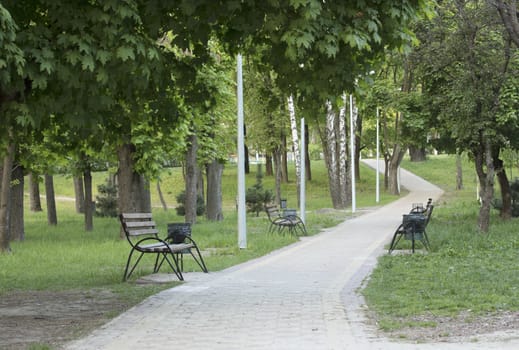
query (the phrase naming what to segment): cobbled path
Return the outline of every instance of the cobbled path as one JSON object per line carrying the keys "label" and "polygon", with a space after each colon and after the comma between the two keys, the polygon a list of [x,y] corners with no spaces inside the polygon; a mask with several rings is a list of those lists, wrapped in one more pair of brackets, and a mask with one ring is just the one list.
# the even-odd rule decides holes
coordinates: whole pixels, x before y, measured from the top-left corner
{"label": "cobbled path", "polygon": [[352,218],[333,228],[311,237],[304,237],[297,243],[263,257],[223,271],[206,274],[190,273],[185,274],[186,283],[153,296],[87,336],[67,345],[66,350],[194,349],[251,350],[277,349],[281,350],[386,349],[519,349],[519,335],[510,335],[496,342],[419,344],[399,343],[380,337],[365,321],[362,310],[362,300],[355,292],[375,265],[377,256],[385,253],[383,245],[388,243],[403,214],[408,212],[413,203],[424,203],[429,198],[438,199],[442,193],[440,189],[403,170],[400,179],[410,193],[400,200],[359,216]]}

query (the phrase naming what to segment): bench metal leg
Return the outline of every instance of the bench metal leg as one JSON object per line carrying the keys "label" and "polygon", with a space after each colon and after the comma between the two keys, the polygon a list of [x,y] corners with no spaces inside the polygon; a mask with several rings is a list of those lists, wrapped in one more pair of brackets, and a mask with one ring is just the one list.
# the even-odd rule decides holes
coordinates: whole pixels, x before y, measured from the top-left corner
{"label": "bench metal leg", "polygon": [[180,252],[176,254],[178,259],[180,260],[180,271],[184,272],[183,271],[183,255],[187,253],[189,253],[204,273],[208,273],[208,270],[206,266],[200,251],[196,245],[194,248],[195,249],[197,254],[195,255],[192,250],[193,248],[188,249],[188,251],[184,252]]}
{"label": "bench metal leg", "polygon": [[[166,261],[173,271],[178,278],[182,281],[183,277],[178,265],[178,261],[173,253],[165,252],[157,252],[154,266],[153,273],[157,273],[160,269],[164,261]],[[145,253],[140,251],[140,254],[130,271],[128,273],[129,266],[135,249],[132,249],[129,255],[126,266],[123,278],[123,281],[127,281],[137,266],[141,259]],[[169,254],[173,259],[173,263],[168,256]],[[162,255],[162,259],[158,262],[161,255]]]}
{"label": "bench metal leg", "polygon": [[393,236],[388,252],[390,255],[395,248],[405,231],[402,223],[396,230]]}

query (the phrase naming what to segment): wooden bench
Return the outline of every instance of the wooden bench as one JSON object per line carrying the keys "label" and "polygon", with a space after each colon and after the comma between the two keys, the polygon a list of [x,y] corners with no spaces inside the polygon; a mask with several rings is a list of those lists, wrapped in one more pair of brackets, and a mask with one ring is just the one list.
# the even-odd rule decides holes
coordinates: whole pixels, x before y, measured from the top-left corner
{"label": "wooden bench", "polygon": [[430,220],[434,207],[432,203],[432,199],[429,199],[425,208],[418,206],[413,207],[409,213],[403,215],[402,223],[399,225],[394,234],[388,251],[389,255],[394,250],[402,237],[411,241],[412,249],[413,254],[415,251],[415,246],[417,241],[421,241],[426,250],[430,250],[430,245],[426,230],[426,228]]}
{"label": "wooden bench", "polygon": [[[175,243],[169,242],[158,237],[159,232],[153,219],[151,213],[123,213],[119,215],[122,228],[131,247],[124,272],[123,281],[126,281],[131,275],[141,260],[144,254],[151,254],[155,255],[155,260],[153,272],[157,273],[165,260],[169,266],[180,280],[183,280],[182,270],[179,266],[178,256],[183,252],[195,248],[199,252],[198,248],[193,240],[187,242]],[[130,266],[134,252],[140,255],[138,255],[130,270]]]}
{"label": "wooden bench", "polygon": [[276,230],[280,233],[287,229],[289,233],[295,235],[299,232],[304,235],[308,234],[307,233],[305,225],[301,218],[293,213],[288,214],[290,215],[282,215],[279,209],[276,205],[266,205],[265,209],[270,223],[268,232],[270,233]]}

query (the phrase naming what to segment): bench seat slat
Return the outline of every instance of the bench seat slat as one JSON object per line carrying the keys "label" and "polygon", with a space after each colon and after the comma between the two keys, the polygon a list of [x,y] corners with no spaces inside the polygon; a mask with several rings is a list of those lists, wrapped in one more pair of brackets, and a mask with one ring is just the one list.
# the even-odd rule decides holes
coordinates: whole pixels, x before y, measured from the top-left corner
{"label": "bench seat slat", "polygon": [[174,244],[170,244],[168,245],[161,242],[157,242],[157,243],[141,245],[138,246],[138,249],[142,251],[157,252],[170,252],[170,248],[173,253],[178,252],[185,250],[185,249],[194,248],[194,245],[190,243]]}

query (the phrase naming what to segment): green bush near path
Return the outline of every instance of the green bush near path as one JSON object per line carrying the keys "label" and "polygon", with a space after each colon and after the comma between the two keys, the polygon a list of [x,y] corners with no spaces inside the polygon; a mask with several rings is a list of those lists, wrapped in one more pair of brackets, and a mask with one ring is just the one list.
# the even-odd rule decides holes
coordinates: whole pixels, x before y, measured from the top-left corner
{"label": "green bush near path", "polygon": [[[519,241],[519,227],[517,219],[504,222],[497,217],[497,212],[493,213],[491,229],[488,234],[480,234],[477,229],[477,218],[479,206],[475,196],[475,185],[471,176],[466,176],[465,190],[454,192],[455,176],[455,161],[453,157],[433,157],[429,163],[405,163],[414,172],[434,183],[439,183],[448,193],[438,202],[427,230],[431,245],[431,251],[427,254],[401,255],[396,254],[382,256],[362,292],[370,308],[376,312],[380,327],[388,331],[410,326],[425,326],[419,321],[424,316],[440,317],[445,316],[458,317],[461,313],[476,316],[511,311],[519,311],[519,274],[517,274]],[[464,166],[464,175],[473,174],[472,166],[465,161]],[[427,326],[436,327],[435,322],[429,322]]]}

